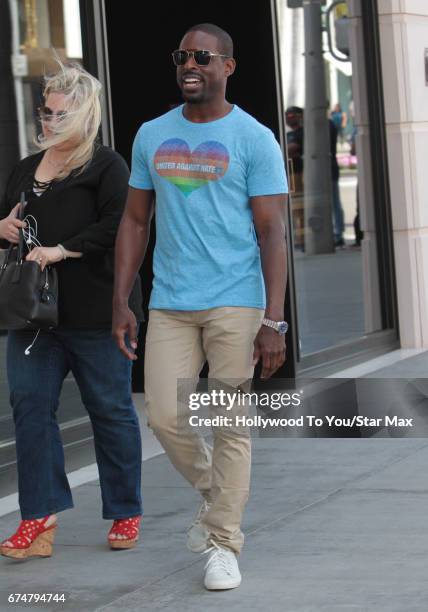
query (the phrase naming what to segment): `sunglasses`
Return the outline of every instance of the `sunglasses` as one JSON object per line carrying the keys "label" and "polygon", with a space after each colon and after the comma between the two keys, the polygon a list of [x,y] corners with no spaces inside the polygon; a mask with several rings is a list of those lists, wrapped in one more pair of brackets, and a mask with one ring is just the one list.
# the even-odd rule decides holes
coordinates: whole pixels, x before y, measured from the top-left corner
{"label": "sunglasses", "polygon": [[176,50],[172,52],[173,61],[176,66],[181,66],[186,64],[190,57],[194,57],[193,58],[197,65],[201,66],[205,66],[209,65],[212,57],[218,57],[227,58],[230,56],[223,54],[213,53],[207,50],[198,50],[194,51],[184,50]]}
{"label": "sunglasses", "polygon": [[59,111],[55,112],[47,106],[42,106],[37,109],[41,120],[44,121],[50,121],[53,119],[60,119],[64,117],[66,115],[66,111]]}

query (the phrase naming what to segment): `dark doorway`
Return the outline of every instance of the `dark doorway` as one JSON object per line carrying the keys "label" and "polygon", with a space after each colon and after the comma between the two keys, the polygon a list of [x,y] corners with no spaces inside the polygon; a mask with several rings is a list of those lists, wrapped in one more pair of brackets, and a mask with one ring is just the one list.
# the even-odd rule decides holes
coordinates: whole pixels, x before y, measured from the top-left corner
{"label": "dark doorway", "polygon": [[[279,109],[275,68],[275,50],[271,6],[270,0],[261,0],[250,5],[228,0],[216,0],[203,8],[197,4],[181,7],[173,2],[163,3],[138,3],[106,2],[106,13],[111,92],[114,122],[115,147],[129,163],[133,139],[141,123],[154,118],[168,111],[172,105],[181,104],[181,96],[175,80],[175,71],[170,52],[177,47],[186,30],[194,24],[205,22],[215,23],[229,32],[234,41],[237,69],[228,86],[228,99],[254,116],[261,122],[271,128],[279,140],[280,136]],[[152,232],[148,253],[141,272],[144,290],[144,304],[146,311],[152,282],[152,255],[154,244],[154,232]],[[290,337],[288,347],[288,363],[277,375],[291,378],[294,374],[294,357]],[[141,390],[142,377],[142,359],[138,359],[134,372],[134,390]],[[144,324],[140,336],[140,347],[144,346],[145,330]],[[286,315],[290,321],[289,300],[287,296],[286,305]]]}

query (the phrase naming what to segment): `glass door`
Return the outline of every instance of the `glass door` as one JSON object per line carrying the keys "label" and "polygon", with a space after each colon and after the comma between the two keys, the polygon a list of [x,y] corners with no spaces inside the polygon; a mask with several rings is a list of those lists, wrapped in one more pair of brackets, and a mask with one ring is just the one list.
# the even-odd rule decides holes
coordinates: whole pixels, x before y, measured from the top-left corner
{"label": "glass door", "polygon": [[379,279],[377,204],[373,189],[373,161],[371,151],[371,119],[367,110],[368,86],[366,76],[363,31],[359,2],[323,0],[277,0],[277,10],[282,90],[291,194],[291,228],[300,360],[321,363],[319,356],[340,347],[343,353],[358,340],[380,332],[386,325],[382,313],[382,298]]}
{"label": "glass door", "polygon": [[[2,99],[4,120],[0,128],[1,171],[0,180],[0,192],[4,190],[7,177],[18,160],[35,152],[34,142],[40,130],[37,109],[41,102],[43,76],[50,71],[57,69],[55,54],[63,61],[73,60],[82,63],[82,42],[79,0],[5,0],[1,9],[1,30],[3,39],[10,42],[10,57],[12,61],[12,75],[8,64],[8,72],[2,73]],[[14,431],[6,375],[6,332],[0,330],[0,451],[6,451],[0,458],[0,469],[3,461],[12,460],[13,452],[9,455],[7,451],[14,438]],[[86,418],[74,380],[70,376],[65,382],[62,398],[65,409],[60,411],[60,422]]]}

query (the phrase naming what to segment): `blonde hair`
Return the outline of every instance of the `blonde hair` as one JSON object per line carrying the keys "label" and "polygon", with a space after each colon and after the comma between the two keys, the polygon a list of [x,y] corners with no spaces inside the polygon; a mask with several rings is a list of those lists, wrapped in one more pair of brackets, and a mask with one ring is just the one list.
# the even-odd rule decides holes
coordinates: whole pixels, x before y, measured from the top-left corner
{"label": "blonde hair", "polygon": [[37,147],[41,150],[46,150],[53,146],[57,146],[72,140],[76,140],[76,145],[72,150],[65,162],[65,166],[59,170],[55,178],[60,180],[69,175],[72,171],[78,169],[80,173],[91,160],[93,155],[95,142],[101,121],[101,106],[100,102],[101,84],[97,79],[90,74],[78,63],[71,63],[63,64],[57,56],[56,60],[60,68],[58,72],[45,76],[43,95],[45,101],[49,95],[55,93],[66,95],[66,114],[62,117],[56,119],[55,124],[50,126],[51,136],[47,137],[43,135],[38,137]]}

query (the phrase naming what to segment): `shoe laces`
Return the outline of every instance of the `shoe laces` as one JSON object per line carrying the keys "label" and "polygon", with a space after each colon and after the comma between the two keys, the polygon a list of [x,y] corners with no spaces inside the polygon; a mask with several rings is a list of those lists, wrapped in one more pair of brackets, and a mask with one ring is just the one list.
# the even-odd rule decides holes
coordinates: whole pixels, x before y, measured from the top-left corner
{"label": "shoe laces", "polygon": [[201,522],[202,516],[208,512],[212,504],[208,502],[204,499],[201,503],[197,512],[195,518],[192,523],[188,530],[189,531],[196,525],[197,525]]}
{"label": "shoe laces", "polygon": [[200,522],[203,515],[207,513],[210,508],[211,504],[209,503],[204,499],[201,503],[195,518],[194,523],[198,523]]}
{"label": "shoe laces", "polygon": [[231,555],[233,555],[233,552],[220,546],[212,540],[209,542],[213,545],[201,554],[206,554],[211,553],[205,566],[205,570],[209,567],[214,570],[218,569],[225,572],[231,576],[232,571],[231,560]]}

